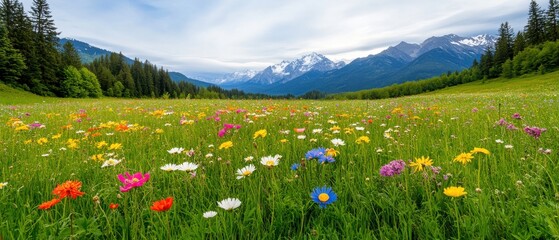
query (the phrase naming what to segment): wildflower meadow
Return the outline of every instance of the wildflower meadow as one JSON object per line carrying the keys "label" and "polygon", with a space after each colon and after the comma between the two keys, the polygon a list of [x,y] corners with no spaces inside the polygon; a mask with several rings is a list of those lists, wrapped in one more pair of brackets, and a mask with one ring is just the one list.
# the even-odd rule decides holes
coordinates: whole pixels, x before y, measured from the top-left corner
{"label": "wildflower meadow", "polygon": [[481,93],[419,96],[372,101],[194,100],[83,100],[67,99],[31,104],[0,105],[0,149],[0,239],[372,239],[550,239],[559,236],[559,116],[559,96],[554,92],[515,93],[502,92],[497,94]]}

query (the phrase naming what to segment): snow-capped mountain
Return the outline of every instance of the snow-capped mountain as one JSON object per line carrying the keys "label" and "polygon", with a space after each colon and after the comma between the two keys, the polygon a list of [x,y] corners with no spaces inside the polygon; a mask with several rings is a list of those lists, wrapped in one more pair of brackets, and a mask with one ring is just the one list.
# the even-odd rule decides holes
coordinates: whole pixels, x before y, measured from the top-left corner
{"label": "snow-capped mountain", "polygon": [[461,37],[454,34],[450,34],[444,36],[427,38],[422,44],[413,44],[402,42],[395,46],[391,47],[380,53],[389,56],[406,61],[413,60],[422,55],[434,49],[438,48],[453,52],[475,56],[482,54],[489,45],[494,45],[496,41],[496,37],[489,35],[480,35],[472,37]]}
{"label": "snow-capped mountain", "polygon": [[[346,64],[344,62],[336,63],[322,55],[317,53],[312,53],[292,61],[283,61],[280,63],[270,66],[259,72],[246,82],[247,84],[268,85],[276,83],[285,83],[310,71],[324,72],[340,68]],[[222,83],[231,83],[230,81]]]}
{"label": "snow-capped mountain", "polygon": [[259,71],[253,70],[244,70],[246,71],[235,72],[228,74],[222,76],[218,78],[213,80],[212,82],[219,85],[220,84],[231,83],[240,83],[245,82],[253,78],[258,72]]}

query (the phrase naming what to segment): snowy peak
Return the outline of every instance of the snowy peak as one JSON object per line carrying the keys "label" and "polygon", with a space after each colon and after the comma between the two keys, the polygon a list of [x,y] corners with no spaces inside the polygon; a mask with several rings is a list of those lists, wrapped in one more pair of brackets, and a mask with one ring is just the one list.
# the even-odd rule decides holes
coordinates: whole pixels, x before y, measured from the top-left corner
{"label": "snowy peak", "polygon": [[251,79],[248,82],[255,84],[267,85],[277,83],[277,82],[284,83],[300,76],[312,70],[322,72],[333,70],[345,65],[345,63],[335,63],[324,56],[314,52],[310,54],[302,56],[302,57],[292,61],[282,61],[281,63],[270,66],[257,74]]}
{"label": "snowy peak", "polygon": [[236,72],[224,75],[219,78],[215,79],[213,82],[217,84],[232,83],[238,83],[245,82],[249,80],[255,76],[258,72],[259,71],[253,70],[246,70],[244,71]]}
{"label": "snowy peak", "polygon": [[404,42],[401,42],[397,45],[384,50],[381,54],[385,55],[408,62],[413,60],[427,52],[437,48],[458,53],[465,53],[473,55],[477,55],[483,53],[487,47],[487,46],[495,44],[496,38],[490,35],[480,35],[467,38],[452,34],[441,36],[434,36],[425,40],[425,41],[420,44],[412,44]]}

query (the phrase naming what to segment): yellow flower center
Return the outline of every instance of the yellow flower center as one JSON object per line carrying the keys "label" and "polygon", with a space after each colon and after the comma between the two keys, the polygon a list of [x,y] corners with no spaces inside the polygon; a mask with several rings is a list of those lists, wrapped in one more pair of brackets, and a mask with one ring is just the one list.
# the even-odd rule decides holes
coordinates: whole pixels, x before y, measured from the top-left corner
{"label": "yellow flower center", "polygon": [[318,197],[319,201],[324,202],[328,201],[330,197],[329,196],[329,195],[325,193],[320,193]]}
{"label": "yellow flower center", "polygon": [[272,160],[268,160],[266,163],[267,166],[274,166],[275,164],[276,163]]}
{"label": "yellow flower center", "polygon": [[139,179],[138,178],[134,178],[133,177],[132,182],[137,183],[135,182],[139,182]]}
{"label": "yellow flower center", "polygon": [[243,172],[243,176],[247,176],[251,174],[251,172],[247,170]]}

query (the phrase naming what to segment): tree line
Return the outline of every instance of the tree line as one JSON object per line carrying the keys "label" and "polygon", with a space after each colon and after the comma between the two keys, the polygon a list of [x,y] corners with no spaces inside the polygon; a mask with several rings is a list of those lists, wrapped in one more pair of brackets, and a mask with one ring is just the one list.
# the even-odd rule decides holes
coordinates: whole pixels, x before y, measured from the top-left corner
{"label": "tree line", "polygon": [[[132,98],[220,98],[251,99],[272,98],[264,94],[250,94],[236,89],[226,90],[216,86],[211,86],[207,88],[199,87],[184,81],[176,83],[170,77],[168,71],[147,61],[142,62],[137,58],[131,63],[126,62],[126,58],[121,54],[114,53],[100,57],[88,64],[83,64],[78,53],[70,41],[59,47],[59,38],[49,6],[46,0],[34,0],[29,14],[25,12],[23,4],[17,0],[1,0],[0,11],[0,82],[12,87],[29,91],[42,96],[73,97],[77,98],[90,97],[96,98],[102,96]],[[294,96],[276,96],[276,98],[285,98]]]}
{"label": "tree line", "polygon": [[424,80],[407,82],[381,88],[326,96],[332,99],[376,99],[398,97],[423,93],[478,80],[484,80],[500,77],[510,78],[536,72],[541,74],[555,70],[559,67],[559,5],[557,0],[550,0],[547,10],[542,10],[536,1],[532,0],[529,5],[528,20],[523,30],[515,33],[507,22],[502,23],[498,31],[498,37],[494,46],[489,46],[481,57],[479,61],[475,60],[470,68],[459,72],[449,72],[436,77]]}

